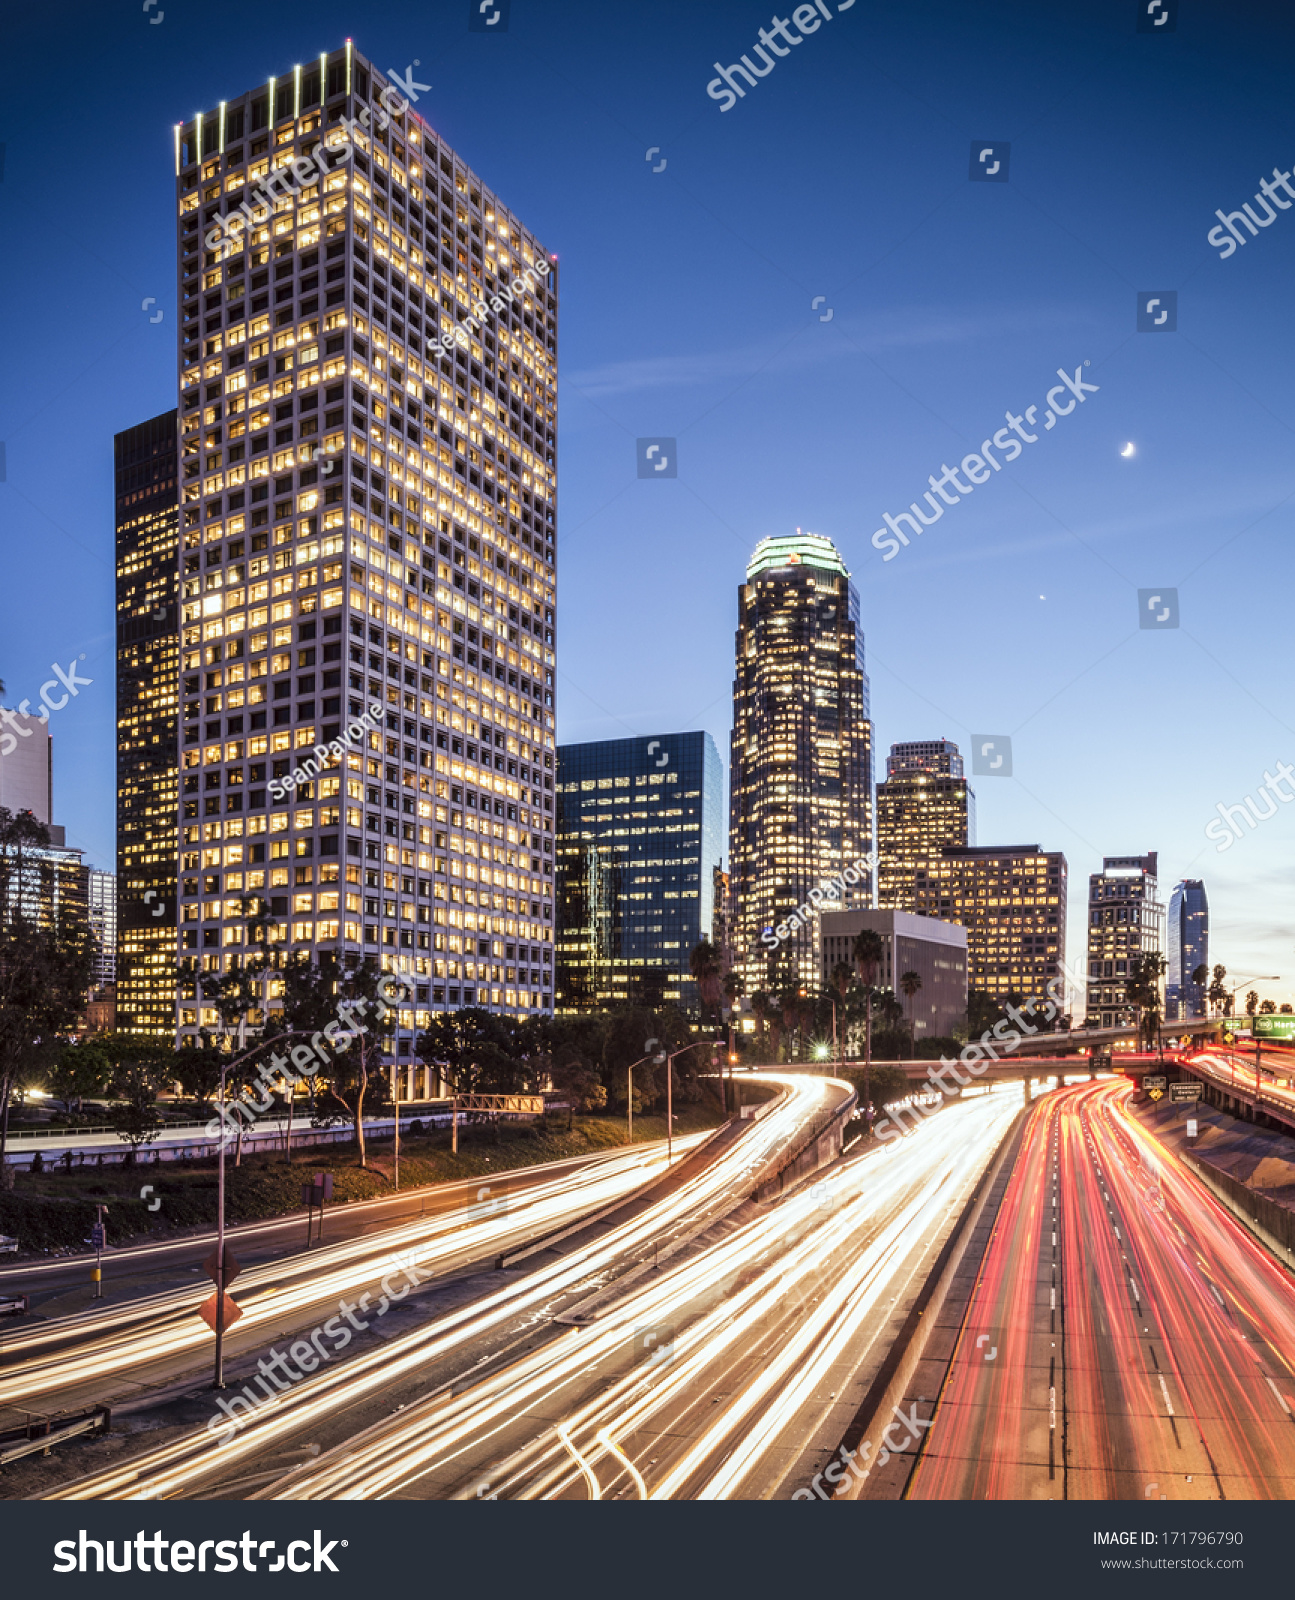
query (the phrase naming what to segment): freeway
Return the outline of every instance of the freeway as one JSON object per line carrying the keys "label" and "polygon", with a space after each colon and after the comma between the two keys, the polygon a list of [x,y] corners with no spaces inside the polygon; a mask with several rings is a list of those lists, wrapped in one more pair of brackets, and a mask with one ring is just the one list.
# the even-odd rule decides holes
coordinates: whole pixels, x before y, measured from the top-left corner
{"label": "freeway", "polygon": [[1003,1089],[978,1092],[948,1107],[912,1136],[838,1163],[828,1175],[743,1219],[664,1274],[649,1276],[629,1293],[593,1301],[563,1335],[501,1365],[469,1386],[429,1396],[260,1492],[255,1498],[787,1498],[813,1476],[887,1346],[894,1311],[1020,1109],[1019,1096]]}
{"label": "freeway", "polygon": [[1061,1091],[1040,1103],[1031,1116],[931,1424],[906,1493],[912,1499],[1290,1499],[1295,1488],[1295,1281],[1212,1197],[1189,1170],[1128,1112],[1129,1084],[1101,1082]]}
{"label": "freeway", "polygon": [[[51,1499],[238,1497],[253,1483],[281,1477],[287,1466],[263,1470],[263,1463],[298,1455],[300,1468],[320,1453],[320,1434],[349,1450],[359,1416],[366,1423],[375,1406],[386,1408],[394,1396],[428,1389],[444,1397],[489,1363],[528,1343],[565,1331],[558,1317],[579,1314],[579,1304],[614,1282],[645,1278],[743,1201],[803,1145],[806,1135],[853,1102],[853,1090],[833,1080],[768,1076],[783,1092],[758,1118],[731,1122],[689,1160],[679,1161],[658,1185],[600,1224],[537,1259],[543,1263],[519,1277],[492,1275],[482,1292],[414,1328],[368,1345],[345,1361],[296,1380],[234,1427],[218,1416],[170,1441],[49,1493]],[[421,1268],[425,1253],[413,1250]]]}
{"label": "freeway", "polygon": [[[291,1243],[276,1226],[269,1235],[293,1254],[274,1253],[243,1272],[232,1288],[243,1315],[226,1334],[226,1349],[231,1358],[263,1341],[266,1333],[308,1326],[334,1313],[340,1300],[369,1293],[377,1301],[382,1278],[399,1258],[414,1260],[426,1276],[447,1274],[548,1231],[629,1194],[666,1169],[665,1149],[656,1144],[634,1146],[591,1162],[502,1174],[486,1187],[478,1181],[450,1186],[447,1194],[432,1192],[432,1211],[303,1251],[299,1222],[293,1224]],[[192,1277],[178,1285],[5,1333],[0,1407],[22,1408],[53,1394],[64,1409],[98,1403],[175,1377],[208,1358],[212,1336],[196,1309],[213,1291],[208,1279]],[[194,1259],[198,1239],[136,1249],[135,1267],[155,1252],[173,1273],[180,1258]],[[706,1136],[691,1135],[676,1142],[687,1150]]]}

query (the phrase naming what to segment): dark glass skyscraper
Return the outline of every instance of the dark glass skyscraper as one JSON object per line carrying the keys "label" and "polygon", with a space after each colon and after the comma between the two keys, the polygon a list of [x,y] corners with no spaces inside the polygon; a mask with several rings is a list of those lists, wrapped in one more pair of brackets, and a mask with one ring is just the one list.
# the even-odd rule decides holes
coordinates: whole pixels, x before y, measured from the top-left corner
{"label": "dark glass skyscraper", "polygon": [[[730,822],[735,954],[749,992],[791,982],[819,984],[820,940],[818,917],[810,914],[776,941],[776,932],[809,898],[811,891],[832,881],[871,852],[873,843],[871,725],[857,593],[836,547],[826,537],[798,532],[795,536],[767,538],[756,547],[739,594],[731,768]],[[873,875],[865,866],[859,881],[844,888],[831,909],[871,906]]]}
{"label": "dark glass skyscraper", "polygon": [[1166,1021],[1187,1020],[1205,1016],[1208,985],[1194,982],[1193,975],[1197,968],[1208,964],[1209,920],[1208,902],[1203,882],[1199,880],[1182,880],[1174,886],[1171,896],[1167,930],[1165,1012]]}
{"label": "dark glass skyscraper", "polygon": [[125,1031],[173,1037],[176,1023],[177,860],[179,661],[178,600],[179,577],[178,413],[174,408],[115,437],[117,672],[117,998],[119,1026]]}
{"label": "dark glass skyscraper", "polygon": [[689,955],[700,938],[714,934],[715,873],[723,857],[723,779],[718,750],[708,732],[693,732],[571,745],[558,748],[557,899],[557,1010],[582,1010],[626,1001],[693,1004],[696,988],[689,975]]}

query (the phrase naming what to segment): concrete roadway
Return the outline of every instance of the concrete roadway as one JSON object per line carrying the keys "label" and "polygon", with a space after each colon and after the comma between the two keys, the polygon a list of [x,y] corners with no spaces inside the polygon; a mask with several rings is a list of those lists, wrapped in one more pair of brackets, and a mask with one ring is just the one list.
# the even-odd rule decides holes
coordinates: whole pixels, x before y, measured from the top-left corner
{"label": "concrete roadway", "polygon": [[1131,1086],[1115,1081],[1063,1090],[1044,1099],[1032,1114],[939,1400],[907,1492],[914,1499],[1291,1499],[1295,1491],[1295,1282],[1211,1196],[1174,1154],[1125,1111]]}

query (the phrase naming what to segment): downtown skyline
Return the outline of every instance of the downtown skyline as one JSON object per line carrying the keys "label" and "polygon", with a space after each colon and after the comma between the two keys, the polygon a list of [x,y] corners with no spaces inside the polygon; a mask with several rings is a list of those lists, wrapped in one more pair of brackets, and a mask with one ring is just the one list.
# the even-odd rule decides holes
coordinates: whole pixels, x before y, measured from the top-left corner
{"label": "downtown skyline", "polygon": [[[420,111],[543,235],[562,261],[565,312],[558,528],[563,597],[558,743],[702,726],[726,748],[732,587],[757,540],[801,525],[834,539],[854,577],[870,656],[877,744],[996,731],[1013,735],[1014,777],[976,779],[982,839],[1036,839],[1085,876],[1107,855],[1159,851],[1162,883],[1201,876],[1210,889],[1214,954],[1235,972],[1282,972],[1273,999],[1295,995],[1295,936],[1279,895],[1295,846],[1284,810],[1218,858],[1204,827],[1295,751],[1281,708],[1280,587],[1252,581],[1279,559],[1284,522],[1281,280],[1291,243],[1273,226],[1222,266],[1204,233],[1278,154],[1252,30],[1277,43],[1279,29],[1261,9],[1235,22],[1222,13],[1147,43],[1127,32],[1122,7],[1099,8],[1066,30],[1039,20],[983,41],[960,14],[922,48],[887,16],[856,7],[832,21],[832,51],[797,51],[727,116],[705,97],[695,64],[736,60],[764,19],[736,7],[688,27],[681,11],[628,63],[619,106],[600,87],[609,49],[559,18],[553,40],[538,38],[520,10],[506,39],[460,37],[458,22],[393,8],[357,43],[399,72],[419,56]],[[99,864],[112,861],[111,436],[173,403],[165,375],[177,308],[160,273],[172,248],[164,199],[172,123],[238,85],[340,44],[350,24],[323,7],[307,29],[281,21],[186,60],[178,13],[144,36],[152,56],[122,57],[131,115],[122,125],[132,171],[155,174],[127,209],[86,195],[91,237],[107,268],[84,285],[93,314],[72,332],[46,324],[25,428],[12,412],[4,425],[12,575],[3,616],[9,702],[37,689],[52,661],[83,650],[96,685],[54,720],[56,794],[72,840]],[[1100,392],[888,566],[870,538],[938,465],[975,449],[984,426],[1087,357]],[[819,154],[809,196],[842,220],[809,250],[788,221],[754,209],[760,188],[800,168],[779,141],[767,167],[750,163],[747,141],[794,127],[812,129]],[[1078,72],[1115,56],[1069,120],[1048,127],[1045,112],[1061,81],[1030,87],[1021,69],[1063,40]],[[1170,128],[1188,171],[1162,207],[1145,209],[1117,174],[1153,149]],[[1135,295],[1144,284],[1178,285],[1179,333],[1159,340],[1134,333]],[[1218,118],[1195,130],[1187,108],[1208,54],[1224,57],[1248,87],[1221,91]],[[967,183],[968,138],[1011,136],[1008,183]],[[1136,588],[1178,587],[1182,626],[1153,636],[1137,627]],[[538,142],[526,73],[550,73],[557,49],[578,92],[548,108]],[[636,480],[634,438],[677,437],[679,480]],[[837,87],[877,60],[864,127],[851,130]],[[77,380],[76,453],[65,462],[55,417],[64,372]],[[4,202],[40,206],[11,127]],[[47,584],[60,572],[59,630],[19,598]],[[471,88],[484,72],[518,91],[486,114]],[[944,70],[956,56],[983,64],[986,84],[972,91]],[[912,123],[931,73],[943,85],[935,114]],[[92,83],[72,119],[92,116],[103,92]],[[19,244],[14,270],[35,271],[34,243]],[[581,193],[606,195],[611,219],[581,204]],[[117,47],[90,29],[74,50]],[[876,223],[863,228],[847,214],[864,199]],[[39,330],[15,325],[16,360]],[[630,598],[621,564],[642,551]],[[608,135],[597,151],[582,134],[592,121]],[[63,266],[40,266],[57,294]],[[1083,948],[1073,907],[1069,945]]]}

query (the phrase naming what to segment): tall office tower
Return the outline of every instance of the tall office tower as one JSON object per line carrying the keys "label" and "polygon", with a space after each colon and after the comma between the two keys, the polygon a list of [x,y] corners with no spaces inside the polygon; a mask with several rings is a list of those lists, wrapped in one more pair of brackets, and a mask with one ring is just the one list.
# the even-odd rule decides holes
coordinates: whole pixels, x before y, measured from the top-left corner
{"label": "tall office tower", "polygon": [[946,847],[928,866],[916,868],[913,912],[961,924],[967,929],[968,987],[1001,999],[1013,993],[1029,998],[1044,995],[1046,983],[1064,972],[1068,867],[1062,852],[1043,852],[1038,845]]}
{"label": "tall office tower", "polygon": [[723,778],[718,751],[709,732],[663,733],[652,740],[627,739],[562,746],[558,751],[558,863],[557,1008],[566,1012],[621,1003],[696,1005],[696,986],[690,975],[689,957],[700,938],[713,936],[715,923],[715,874],[723,855]]}
{"label": "tall office tower", "polygon": [[[826,884],[870,854],[873,841],[871,723],[857,593],[839,554],[829,538],[797,532],[795,536],[766,538],[755,548],[739,597],[730,788],[730,872],[733,892],[735,952],[748,992],[795,982],[818,987],[820,962],[820,932],[817,915],[796,919],[800,925],[777,934],[815,889]],[[871,906],[874,875],[866,865],[858,882],[845,887],[830,909]]]}
{"label": "tall office tower", "polygon": [[1141,856],[1105,857],[1102,872],[1090,875],[1088,903],[1088,964],[1087,1019],[1103,1027],[1118,1025],[1124,1016],[1132,1014],[1126,987],[1131,963],[1143,955],[1164,949],[1164,907],[1157,899],[1157,852]]}
{"label": "tall office tower", "polygon": [[117,885],[121,894],[118,914],[118,1021],[123,1031],[174,1038],[176,1023],[177,838],[175,822],[179,791],[179,444],[176,409],[117,434],[114,443],[116,527],[117,695]]}
{"label": "tall office tower", "polygon": [[94,986],[99,988],[116,982],[117,920],[115,875],[104,870],[88,868],[88,916],[90,927],[99,943],[99,954],[95,965]]}
{"label": "tall office tower", "polygon": [[1165,1017],[1167,1021],[1188,1020],[1205,1016],[1208,985],[1195,982],[1193,976],[1197,969],[1208,964],[1209,920],[1208,902],[1203,882],[1199,880],[1181,880],[1173,889],[1169,906],[1166,957]]}
{"label": "tall office tower", "polygon": [[48,717],[39,717],[0,706],[0,806],[15,814],[30,811],[37,820],[49,825],[52,814],[52,740],[48,730]]}
{"label": "tall office tower", "polygon": [[[472,1004],[515,1016],[544,1010],[543,965],[528,958],[553,944],[555,270],[534,235],[349,43],[176,129],[176,193],[179,224],[182,630],[181,954],[216,972],[245,957],[241,896],[268,898],[278,935],[293,948],[372,958],[408,977],[414,991],[384,1043],[402,1060],[433,1010]],[[214,1019],[190,986],[180,1008],[183,1035]]]}
{"label": "tall office tower", "polygon": [[944,740],[893,744],[887,759],[887,777],[876,786],[878,861],[878,903],[881,908],[911,911],[916,903],[916,874],[938,859],[943,848],[975,845],[975,798],[964,777],[962,759],[955,744]]}

